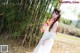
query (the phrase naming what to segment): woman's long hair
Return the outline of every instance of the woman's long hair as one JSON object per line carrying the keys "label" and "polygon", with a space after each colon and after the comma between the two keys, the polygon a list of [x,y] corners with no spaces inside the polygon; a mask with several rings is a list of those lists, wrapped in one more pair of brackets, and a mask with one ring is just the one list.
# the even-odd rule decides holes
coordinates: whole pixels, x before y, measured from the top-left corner
{"label": "woman's long hair", "polygon": [[56,21],[60,21],[60,9],[59,11],[56,7],[52,13],[53,15],[54,12],[58,13],[58,15],[57,19],[53,21],[54,22],[50,25],[49,29],[49,33],[50,31],[51,30],[53,26]]}

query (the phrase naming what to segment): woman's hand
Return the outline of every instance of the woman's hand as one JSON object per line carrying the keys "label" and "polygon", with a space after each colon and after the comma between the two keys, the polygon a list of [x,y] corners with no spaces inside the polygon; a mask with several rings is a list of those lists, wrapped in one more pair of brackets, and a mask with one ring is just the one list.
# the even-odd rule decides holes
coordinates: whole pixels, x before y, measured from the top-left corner
{"label": "woman's hand", "polygon": [[42,41],[42,45],[47,44],[45,43],[49,42],[49,38],[46,39]]}

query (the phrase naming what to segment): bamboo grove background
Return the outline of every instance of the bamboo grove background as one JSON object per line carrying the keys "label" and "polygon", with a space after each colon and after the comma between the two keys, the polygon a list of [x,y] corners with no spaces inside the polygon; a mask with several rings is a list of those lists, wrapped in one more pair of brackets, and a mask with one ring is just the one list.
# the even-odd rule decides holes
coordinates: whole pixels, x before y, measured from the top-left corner
{"label": "bamboo grove background", "polygon": [[[27,42],[27,46],[33,46],[37,44],[39,40],[42,35],[42,32],[41,34],[40,29],[46,17],[46,20],[50,18],[51,18],[51,13],[48,13],[47,11],[50,3],[55,7],[59,7],[59,0],[0,0],[0,34],[9,34],[8,37],[9,38],[16,39],[20,39],[22,36],[22,42],[21,40],[22,45],[21,43],[22,47],[25,43],[26,42]],[[52,9],[48,10],[51,11],[51,10]]]}

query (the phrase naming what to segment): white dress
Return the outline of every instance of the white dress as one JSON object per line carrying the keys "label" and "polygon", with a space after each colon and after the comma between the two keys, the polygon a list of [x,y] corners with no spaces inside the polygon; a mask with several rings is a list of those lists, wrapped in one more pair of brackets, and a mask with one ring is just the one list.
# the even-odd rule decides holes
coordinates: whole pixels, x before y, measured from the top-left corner
{"label": "white dress", "polygon": [[[54,41],[56,33],[55,34],[53,27],[50,32],[48,31],[49,27],[50,26],[47,26],[45,32],[44,31],[43,35],[38,44],[34,50],[33,53],[50,53],[53,45],[54,43]],[[48,37],[49,39],[46,43],[45,42],[43,46],[43,40],[47,39]]]}

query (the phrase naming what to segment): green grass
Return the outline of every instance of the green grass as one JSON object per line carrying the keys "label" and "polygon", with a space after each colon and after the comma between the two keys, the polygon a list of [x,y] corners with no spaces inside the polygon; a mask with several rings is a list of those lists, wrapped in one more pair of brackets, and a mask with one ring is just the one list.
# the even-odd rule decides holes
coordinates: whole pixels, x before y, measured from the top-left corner
{"label": "green grass", "polygon": [[57,33],[57,38],[62,39],[66,39],[64,40],[68,39],[67,40],[75,41],[79,43],[80,43],[80,38],[78,37],[73,36],[65,34],[59,33]]}

